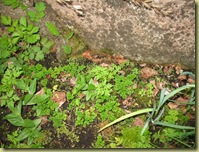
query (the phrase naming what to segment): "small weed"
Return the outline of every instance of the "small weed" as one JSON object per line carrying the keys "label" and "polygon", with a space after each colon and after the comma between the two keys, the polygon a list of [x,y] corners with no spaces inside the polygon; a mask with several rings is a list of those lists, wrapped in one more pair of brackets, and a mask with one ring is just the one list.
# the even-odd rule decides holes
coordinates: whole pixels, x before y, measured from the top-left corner
{"label": "small weed", "polygon": [[142,128],[140,127],[134,127],[130,128],[123,128],[122,131],[122,137],[121,135],[118,139],[117,137],[118,143],[118,145],[122,145],[123,148],[153,148],[152,144],[151,146],[150,138],[151,140],[150,135],[151,133],[148,131],[147,131],[142,135],[140,135],[140,134],[142,130]]}
{"label": "small weed", "polygon": [[29,10],[27,13],[27,14],[29,17],[31,21],[39,22],[41,18],[42,19],[45,15],[45,13],[44,12],[46,8],[46,6],[44,2],[37,2],[39,3],[35,3],[35,10],[33,11],[34,10]]}
{"label": "small weed", "polygon": [[95,142],[95,143],[92,144],[92,148],[104,148],[105,146],[105,142],[103,140],[102,135],[98,134],[97,138]]}
{"label": "small weed", "polygon": [[123,99],[125,99],[134,92],[134,84],[136,79],[138,75],[138,69],[136,68],[135,67],[132,71],[132,73],[127,75],[126,77],[122,75],[119,75],[115,76],[115,84],[114,88]]}
{"label": "small weed", "polygon": [[21,2],[24,0],[2,0],[2,1],[6,6],[10,6],[14,9],[15,9],[20,6],[22,10],[24,10],[28,8]]}
{"label": "small weed", "polygon": [[50,116],[50,120],[52,120],[54,128],[55,127],[56,128],[63,125],[63,121],[67,120],[66,119],[66,115],[64,111],[62,112],[61,112],[57,110],[53,112],[55,113],[52,114],[52,116]]}

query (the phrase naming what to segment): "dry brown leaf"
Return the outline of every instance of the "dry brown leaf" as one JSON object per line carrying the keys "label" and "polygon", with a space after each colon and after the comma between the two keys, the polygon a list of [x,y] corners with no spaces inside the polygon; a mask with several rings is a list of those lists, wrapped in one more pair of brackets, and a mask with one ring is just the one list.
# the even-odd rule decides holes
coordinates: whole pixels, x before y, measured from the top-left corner
{"label": "dry brown leaf", "polygon": [[164,87],[165,89],[165,87],[167,83],[168,82],[157,82],[156,85],[158,89],[162,90]]}
{"label": "dry brown leaf", "polygon": [[151,80],[150,83],[153,84],[154,89],[153,90],[153,97],[155,97],[159,91],[159,89],[157,88],[155,80]]}
{"label": "dry brown leaf", "polygon": [[99,84],[96,78],[94,78],[93,83],[95,86]]}
{"label": "dry brown leaf", "polygon": [[36,95],[43,95],[45,91],[43,87],[41,90],[36,93]]}
{"label": "dry brown leaf", "polygon": [[71,86],[75,86],[76,84],[77,78],[71,78],[70,81]]}
{"label": "dry brown leaf", "polygon": [[169,66],[165,66],[163,70],[163,71],[166,75],[170,75],[171,71],[172,73],[173,67]]}
{"label": "dry brown leaf", "polygon": [[175,109],[180,105],[177,103],[173,102],[169,102],[168,105],[170,109]]}
{"label": "dry brown leaf", "polygon": [[176,72],[176,74],[180,74],[182,69],[181,66],[177,65],[175,68]]}
{"label": "dry brown leaf", "polygon": [[106,63],[105,63],[101,63],[100,66],[108,68],[112,67],[108,64]]}
{"label": "dry brown leaf", "polygon": [[100,63],[101,61],[101,59],[91,59],[92,61],[96,63]]}
{"label": "dry brown leaf", "polygon": [[60,107],[66,102],[66,96],[65,92],[61,92],[55,91],[53,93],[53,97],[51,98],[54,102],[59,104],[59,108]]}
{"label": "dry brown leaf", "polygon": [[185,75],[181,75],[177,77],[179,80],[186,80],[187,78],[187,76]]}
{"label": "dry brown leaf", "polygon": [[191,84],[194,84],[195,82],[196,81],[192,78],[188,78],[187,82]]}
{"label": "dry brown leaf", "polygon": [[144,127],[144,123],[142,119],[140,117],[136,117],[134,123],[133,121],[133,125],[137,126]]}
{"label": "dry brown leaf", "polygon": [[81,93],[79,95],[80,100],[81,99],[86,96],[85,94]]}
{"label": "dry brown leaf", "polygon": [[67,80],[67,78],[66,77],[62,77],[60,78],[61,82],[66,82]]}
{"label": "dry brown leaf", "polygon": [[148,64],[145,63],[141,63],[143,64],[139,64],[141,68],[142,67],[144,67]]}
{"label": "dry brown leaf", "polygon": [[41,125],[42,125],[46,124],[48,119],[47,120],[47,116],[41,116]]}
{"label": "dry brown leaf", "polygon": [[172,82],[171,85],[174,87],[178,88],[179,87],[179,83]]}
{"label": "dry brown leaf", "polygon": [[124,63],[128,61],[127,59],[118,59],[116,60],[118,64],[120,64]]}
{"label": "dry brown leaf", "polygon": [[131,102],[132,98],[133,97],[128,97],[121,103],[125,106],[132,106],[133,102]]}
{"label": "dry brown leaf", "polygon": [[114,56],[114,58],[115,60],[120,59],[124,59],[124,56],[120,54],[118,54]]}
{"label": "dry brown leaf", "polygon": [[118,64],[121,64],[127,62],[128,60],[124,58],[125,57],[119,54],[114,56],[114,60],[116,60]]}
{"label": "dry brown leaf", "polygon": [[60,76],[62,77],[66,77],[66,78],[71,76],[71,74],[67,74],[64,72],[60,72]]}
{"label": "dry brown leaf", "polygon": [[122,70],[117,73],[124,75],[125,75],[125,71]]}
{"label": "dry brown leaf", "polygon": [[50,50],[51,53],[55,53],[56,52],[56,48],[58,48],[54,45]]}
{"label": "dry brown leaf", "polygon": [[151,68],[147,67],[143,68],[141,70],[141,77],[146,79],[150,77],[158,74],[159,73],[155,70]]}
{"label": "dry brown leaf", "polygon": [[133,88],[136,89],[138,88],[138,84],[136,83],[135,82]]}
{"label": "dry brown leaf", "polygon": [[91,51],[90,50],[88,50],[84,52],[82,54],[83,59],[84,58],[86,58],[90,60],[92,59],[91,53],[90,55]]}
{"label": "dry brown leaf", "polygon": [[186,114],[189,118],[190,119],[195,119],[195,116],[191,114],[188,112]]}
{"label": "dry brown leaf", "polygon": [[190,99],[186,98],[184,98],[180,97],[175,100],[179,103],[184,103],[189,102]]}
{"label": "dry brown leaf", "polygon": [[160,89],[154,88],[153,91],[153,97],[156,97],[157,93],[158,95],[159,90]]}
{"label": "dry brown leaf", "polygon": [[51,75],[49,74],[45,76],[47,77],[46,78],[49,80],[51,77]]}

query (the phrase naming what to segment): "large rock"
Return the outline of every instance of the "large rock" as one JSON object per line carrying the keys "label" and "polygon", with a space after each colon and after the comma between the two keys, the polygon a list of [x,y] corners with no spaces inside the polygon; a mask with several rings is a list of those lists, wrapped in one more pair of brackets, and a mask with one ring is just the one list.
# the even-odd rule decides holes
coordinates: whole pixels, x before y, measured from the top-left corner
{"label": "large rock", "polygon": [[[51,5],[54,10],[60,15],[64,22],[75,27],[78,32],[92,49],[105,49],[112,50],[116,53],[119,53],[133,60],[143,62],[163,64],[173,64],[177,63],[190,68],[195,68],[195,1],[185,0],[163,0],[165,1],[154,0],[150,3],[143,3],[144,0],[130,0],[126,1],[122,0],[99,0],[101,1],[88,0],[80,1],[77,3],[73,0],[72,6],[80,5],[84,12],[84,17],[79,16],[71,6],[61,6],[54,0],[46,0],[47,3]],[[151,7],[148,9],[143,6],[146,4]],[[137,1],[142,6],[135,6]],[[155,10],[155,4],[159,8]],[[162,12],[158,12],[159,9]]]}
{"label": "large rock", "polygon": [[[73,4],[61,5],[55,0],[45,0],[53,9],[47,9],[48,20],[54,22],[59,27],[68,27],[73,29],[81,36],[91,49],[96,50],[104,50],[102,49],[112,50],[115,54],[119,53],[132,60],[142,62],[157,64],[178,64],[195,70],[195,1],[185,0],[153,0],[149,3],[146,2],[150,0],[95,0],[71,0]],[[77,12],[76,8],[81,6],[83,11],[83,16]],[[59,0],[59,2],[67,0]]]}

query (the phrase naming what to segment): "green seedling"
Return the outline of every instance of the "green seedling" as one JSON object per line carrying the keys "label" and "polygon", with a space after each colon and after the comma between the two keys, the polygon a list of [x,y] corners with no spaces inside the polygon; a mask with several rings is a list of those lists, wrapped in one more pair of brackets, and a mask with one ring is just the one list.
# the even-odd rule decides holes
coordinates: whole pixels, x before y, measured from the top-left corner
{"label": "green seedling", "polygon": [[27,13],[31,21],[39,22],[41,18],[42,19],[45,15],[45,13],[44,12],[46,8],[46,6],[44,2],[39,2],[35,4],[35,11],[31,10],[30,9]]}
{"label": "green seedling", "polygon": [[27,5],[26,7],[22,2],[22,0],[2,0],[2,1],[6,6],[10,6],[14,9],[20,6],[22,10],[26,10],[27,9]]}

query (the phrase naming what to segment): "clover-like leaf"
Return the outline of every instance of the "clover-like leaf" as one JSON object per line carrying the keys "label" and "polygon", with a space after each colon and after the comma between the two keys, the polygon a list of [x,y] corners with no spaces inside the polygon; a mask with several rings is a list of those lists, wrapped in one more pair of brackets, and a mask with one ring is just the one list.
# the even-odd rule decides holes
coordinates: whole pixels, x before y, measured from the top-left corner
{"label": "clover-like leaf", "polygon": [[25,17],[21,17],[19,22],[21,22],[19,23],[25,27],[27,27],[27,21]]}
{"label": "clover-like leaf", "polygon": [[11,17],[9,16],[7,17],[2,15],[1,18],[1,20],[2,24],[7,25],[11,25],[12,21]]}
{"label": "clover-like leaf", "polygon": [[35,8],[38,12],[42,12],[45,11],[46,7],[46,6],[44,2],[40,2],[35,4]]}

